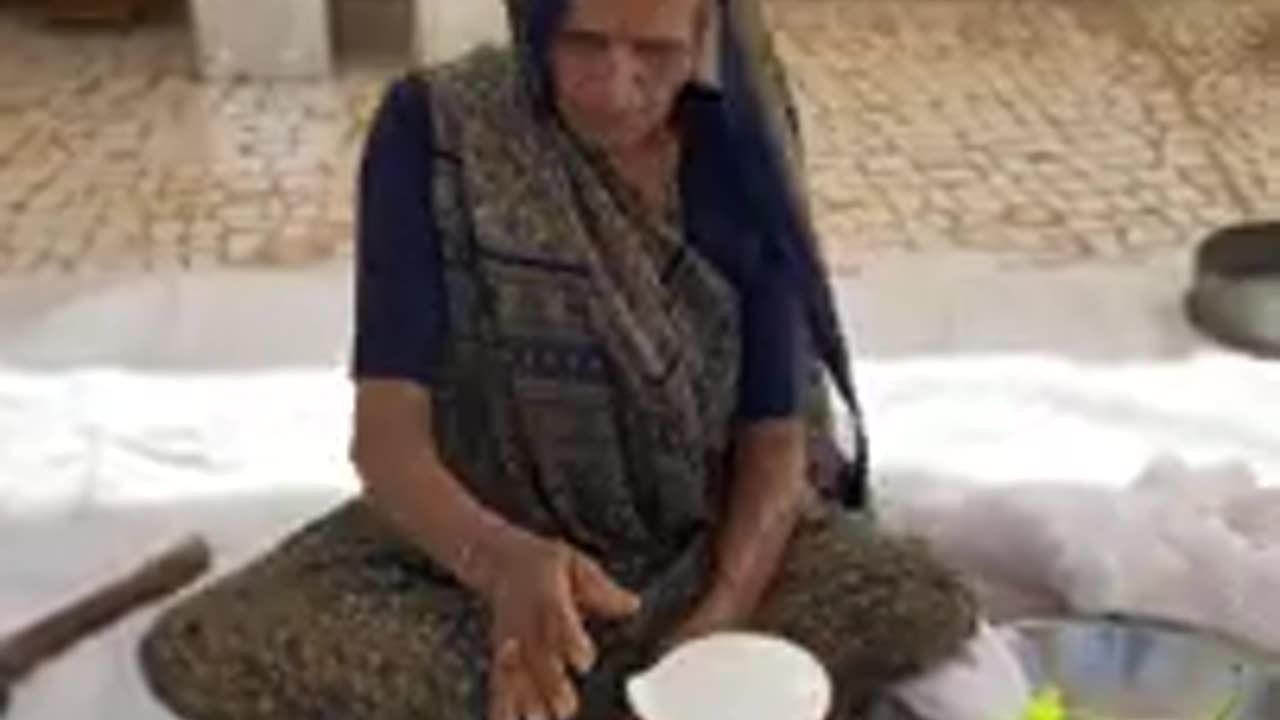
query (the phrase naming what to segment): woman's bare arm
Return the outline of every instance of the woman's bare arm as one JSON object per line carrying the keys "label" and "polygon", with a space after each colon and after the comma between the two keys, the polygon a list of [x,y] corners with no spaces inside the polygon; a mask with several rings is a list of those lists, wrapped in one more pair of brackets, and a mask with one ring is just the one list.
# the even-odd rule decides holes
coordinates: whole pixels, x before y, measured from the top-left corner
{"label": "woman's bare arm", "polygon": [[799,418],[759,421],[738,431],[728,511],[717,537],[716,567],[708,602],[723,602],[745,614],[752,613],[770,585],[798,520],[813,495],[805,475],[805,425]]}
{"label": "woman's bare arm", "polygon": [[779,419],[755,422],[738,430],[727,511],[719,527],[715,547],[715,570],[704,599],[676,634],[676,641],[747,621],[754,612],[771,584],[798,521],[815,496],[805,477],[805,427],[800,419]]}
{"label": "woman's bare arm", "polygon": [[620,618],[635,612],[639,599],[615,584],[593,560],[560,541],[539,538],[484,507],[442,463],[433,437],[429,391],[410,381],[364,381],[358,385],[352,457],[371,503],[399,532],[488,601],[492,613],[495,672],[490,675],[493,718],[528,717],[569,717],[576,713],[579,698],[569,678],[569,667],[584,673],[594,663],[595,647],[583,624],[583,614]]}
{"label": "woman's bare arm", "polygon": [[357,386],[351,458],[357,470],[366,496],[377,511],[396,529],[469,588],[484,593],[491,589],[499,551],[506,542],[525,532],[482,505],[442,462],[439,456],[432,427],[430,390],[413,382],[397,380],[363,380]]}

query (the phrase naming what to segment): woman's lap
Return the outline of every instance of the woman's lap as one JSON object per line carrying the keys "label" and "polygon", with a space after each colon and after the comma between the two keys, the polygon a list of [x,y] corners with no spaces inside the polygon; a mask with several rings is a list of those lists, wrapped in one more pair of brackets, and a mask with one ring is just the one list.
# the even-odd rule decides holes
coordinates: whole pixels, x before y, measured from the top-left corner
{"label": "woman's lap", "polygon": [[360,505],[349,505],[309,526],[266,557],[174,607],[147,635],[140,650],[144,671],[158,696],[184,717],[194,720],[309,720],[313,718],[472,720],[482,708],[488,630],[483,610],[462,588],[423,578],[407,548],[397,546]]}
{"label": "woman's lap", "polygon": [[[465,591],[440,580],[423,580],[425,565],[415,566],[412,550],[397,543],[357,503],[311,525],[268,556],[173,608],[148,634],[141,651],[144,670],[159,698],[191,720],[305,720],[312,718],[478,720],[484,717],[487,664],[487,619],[483,607]],[[977,609],[962,585],[918,547],[871,531],[869,524],[833,512],[798,531],[755,627],[789,637],[814,650],[837,680],[840,720],[856,718],[878,691],[950,656],[972,635]]]}
{"label": "woman's lap", "polygon": [[788,637],[814,652],[831,674],[836,685],[837,720],[859,718],[882,691],[956,654],[977,629],[978,605],[960,579],[941,564],[919,543],[879,532],[867,518],[831,511],[798,530],[787,551],[775,585],[764,600],[754,628]]}

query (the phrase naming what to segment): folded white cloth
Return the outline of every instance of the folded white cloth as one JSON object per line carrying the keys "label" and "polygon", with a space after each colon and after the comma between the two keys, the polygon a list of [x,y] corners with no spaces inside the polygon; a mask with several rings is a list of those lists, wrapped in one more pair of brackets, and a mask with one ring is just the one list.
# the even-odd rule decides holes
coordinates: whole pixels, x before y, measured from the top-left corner
{"label": "folded white cloth", "polygon": [[984,622],[975,636],[958,656],[922,676],[915,678],[896,687],[890,695],[919,720],[1019,720],[1033,695],[1030,683],[1004,633]]}
{"label": "folded white cloth", "polygon": [[1044,614],[1017,595],[1044,596],[1067,612],[1086,614],[1118,613],[1163,618],[1213,629],[1280,653],[1280,631],[1274,610],[1280,603],[1280,488],[1264,486],[1246,466],[1232,463],[1194,466],[1173,457],[1160,457],[1126,489],[1032,482],[1011,487],[972,487],[932,493],[918,490],[888,507],[886,520],[895,530],[925,538],[945,560],[967,574],[978,589],[1011,588],[1019,592],[981,592],[987,616],[1003,620],[1022,614]]}

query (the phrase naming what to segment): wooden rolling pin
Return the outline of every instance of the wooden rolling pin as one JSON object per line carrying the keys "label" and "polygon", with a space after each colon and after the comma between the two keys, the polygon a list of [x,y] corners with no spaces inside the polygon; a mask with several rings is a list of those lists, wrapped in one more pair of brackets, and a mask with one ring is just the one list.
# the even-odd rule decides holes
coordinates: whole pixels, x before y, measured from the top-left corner
{"label": "wooden rolling pin", "polygon": [[87,594],[14,634],[0,640],[0,717],[6,713],[11,689],[40,666],[105,627],[147,604],[177,591],[202,575],[211,565],[211,549],[201,537],[190,537],[148,560],[133,571]]}

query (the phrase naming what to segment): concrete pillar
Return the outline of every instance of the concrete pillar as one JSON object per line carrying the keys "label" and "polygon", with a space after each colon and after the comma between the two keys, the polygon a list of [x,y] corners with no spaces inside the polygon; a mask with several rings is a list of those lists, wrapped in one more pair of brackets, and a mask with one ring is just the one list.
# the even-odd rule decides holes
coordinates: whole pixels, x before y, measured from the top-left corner
{"label": "concrete pillar", "polygon": [[[331,0],[190,0],[194,27],[197,64],[202,75],[213,80],[234,77],[261,79],[316,78],[332,74],[335,31]],[[505,0],[413,0],[412,52],[418,63],[433,64],[453,59],[481,44],[508,41]],[[359,19],[361,8],[347,8],[353,12],[338,12],[337,18]]]}
{"label": "concrete pillar", "polygon": [[240,77],[260,79],[307,78],[325,76],[332,72],[333,57],[328,0],[191,0],[198,69],[203,76],[213,79]]}
{"label": "concrete pillar", "polygon": [[508,38],[508,27],[504,0],[416,0],[416,27],[414,49],[416,58],[425,64],[432,64],[450,60],[479,45],[489,42],[505,42]]}
{"label": "concrete pillar", "polygon": [[415,21],[415,0],[332,0],[330,5],[336,55],[338,64],[372,62],[404,63],[411,60]]}

